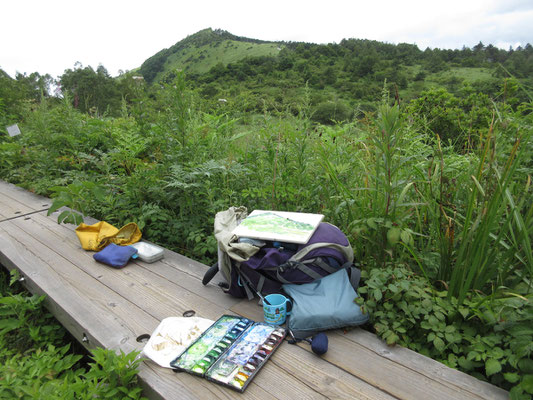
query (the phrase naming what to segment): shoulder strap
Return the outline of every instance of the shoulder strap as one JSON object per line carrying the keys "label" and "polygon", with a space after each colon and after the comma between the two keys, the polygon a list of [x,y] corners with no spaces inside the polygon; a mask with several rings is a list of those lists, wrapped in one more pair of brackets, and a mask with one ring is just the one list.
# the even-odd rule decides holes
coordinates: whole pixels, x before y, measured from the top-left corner
{"label": "shoulder strap", "polygon": [[355,291],[358,287],[360,282],[361,274],[361,270],[354,265],[353,264],[347,268],[348,275],[350,280],[350,282]]}
{"label": "shoulder strap", "polygon": [[344,255],[347,261],[352,262],[354,259],[354,253],[352,248],[349,242],[346,246],[336,243],[320,242],[308,245],[304,247],[290,258],[290,261],[300,261],[306,257],[308,253],[314,250],[322,248],[330,248],[334,249],[338,251]]}
{"label": "shoulder strap", "polygon": [[[315,257],[317,258],[310,259],[303,261],[296,261],[292,260],[292,259],[276,268],[276,278],[282,283],[299,283],[297,282],[291,282],[285,279],[281,274],[288,270],[296,269],[305,274],[311,278],[311,280],[316,280],[321,278],[326,275],[331,274],[335,272],[344,267],[336,268],[330,265],[323,260],[322,257]],[[323,275],[317,272],[313,269],[308,266],[313,265],[321,269],[327,273]],[[308,283],[306,282],[299,282],[302,283]]]}
{"label": "shoulder strap", "polygon": [[262,274],[259,274],[259,280],[256,287],[252,282],[248,275],[238,267],[236,270],[239,277],[239,283],[244,289],[246,293],[248,299],[251,300],[254,298],[254,294],[261,298],[261,294],[264,286],[266,282],[275,282],[271,279],[270,279]]}

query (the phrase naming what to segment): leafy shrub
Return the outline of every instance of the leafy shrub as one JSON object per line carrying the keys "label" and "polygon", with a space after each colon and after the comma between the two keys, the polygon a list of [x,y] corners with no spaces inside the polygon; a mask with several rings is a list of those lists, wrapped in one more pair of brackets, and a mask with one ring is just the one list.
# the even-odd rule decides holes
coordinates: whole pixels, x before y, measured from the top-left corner
{"label": "leafy shrub", "polygon": [[142,361],[136,358],[138,353],[133,352],[126,355],[122,352],[118,355],[113,351],[99,348],[94,350],[92,358],[94,362],[89,363],[89,370],[80,367],[79,362],[82,356],[68,353],[70,345],[57,348],[51,344],[43,348],[39,348],[34,351],[23,354],[13,354],[0,365],[0,398],[34,399],[38,398],[55,399],[88,399],[101,398],[126,399],[141,399],[142,388],[138,384],[136,377],[138,365]]}
{"label": "leafy shrub", "polygon": [[55,321],[53,317],[43,307],[44,296],[29,295],[23,290],[18,282],[18,275],[16,271],[12,271],[9,285],[7,282],[7,277],[2,269],[0,275],[1,282],[0,287],[0,348],[5,349],[5,353],[0,357],[0,361],[13,352],[26,350],[45,345],[49,343],[59,345],[64,338],[65,332]]}
{"label": "leafy shrub", "polygon": [[422,92],[418,98],[411,101],[407,108],[410,114],[417,119],[419,124],[425,127],[426,134],[431,137],[438,135],[445,144],[452,143],[460,151],[469,150],[476,147],[476,138],[490,127],[492,112],[492,105],[488,96],[480,93],[475,93],[471,87],[466,86],[461,89],[461,96],[455,96],[443,88],[432,89]]}
{"label": "leafy shrub", "polygon": [[312,119],[317,122],[324,124],[333,124],[337,122],[342,122],[350,120],[353,116],[353,112],[347,104],[341,101],[331,102],[333,101],[326,101],[328,102],[323,102],[317,105],[312,116]]}
{"label": "leafy shrub", "polygon": [[432,289],[424,278],[417,275],[404,265],[389,264],[384,268],[374,268],[362,272],[363,285],[358,290],[362,297],[357,300],[369,314],[371,323],[376,333],[390,345],[398,344],[440,361],[453,368],[457,368],[477,377],[510,390],[513,399],[527,399],[533,392],[533,344],[531,340],[533,333],[533,295],[522,296],[505,292],[489,297],[472,292],[461,305],[455,297],[449,297],[447,291]]}
{"label": "leafy shrub", "polygon": [[9,285],[4,268],[0,267],[0,398],[19,399],[87,399],[102,398],[125,399],[142,399],[141,394],[142,388],[138,385],[137,376],[138,368],[141,361],[136,351],[126,354],[99,348],[93,350],[92,360],[86,368],[83,362],[84,354],[77,354],[71,351],[71,346],[66,339],[66,331],[42,306],[45,296],[28,295],[17,282],[18,274],[12,271]]}

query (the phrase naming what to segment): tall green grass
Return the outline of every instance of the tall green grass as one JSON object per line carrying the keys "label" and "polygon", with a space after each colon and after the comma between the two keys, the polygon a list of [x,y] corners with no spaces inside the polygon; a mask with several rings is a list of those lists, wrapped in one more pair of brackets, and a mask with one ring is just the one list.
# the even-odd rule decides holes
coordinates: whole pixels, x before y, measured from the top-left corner
{"label": "tall green grass", "polygon": [[[380,106],[376,116],[369,125],[359,127],[351,145],[351,160],[331,156],[332,148],[324,146],[321,155],[322,166],[346,212],[341,225],[350,227],[361,260],[368,264],[384,266],[387,261],[409,260],[427,278],[446,287],[450,296],[458,297],[460,304],[471,291],[481,291],[490,294],[518,282],[530,282],[533,263],[531,240],[533,223],[532,219],[530,150],[532,135],[530,127],[512,132],[500,128],[511,122],[501,119],[493,122],[488,130],[480,133],[478,152],[459,156],[449,149],[443,150],[437,135],[435,141],[421,140],[417,135],[417,128],[409,123],[398,107],[386,105]],[[352,179],[347,179],[342,170],[353,172]]]}

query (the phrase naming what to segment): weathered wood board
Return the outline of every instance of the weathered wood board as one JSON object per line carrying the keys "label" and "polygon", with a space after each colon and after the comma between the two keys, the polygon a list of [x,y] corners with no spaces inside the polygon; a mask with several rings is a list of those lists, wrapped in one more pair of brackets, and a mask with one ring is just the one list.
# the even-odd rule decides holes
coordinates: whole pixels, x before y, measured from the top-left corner
{"label": "weathered wood board", "polygon": [[[237,299],[225,294],[214,283],[204,286],[200,283],[207,266],[166,249],[163,260],[150,264],[135,260],[123,269],[114,269],[98,263],[92,257],[93,253],[82,250],[72,225],[60,225],[56,223],[57,213],[48,217],[46,211],[52,201],[0,181],[0,264],[10,269],[17,269],[24,278],[27,288],[32,292],[46,295],[46,305],[61,323],[89,350],[99,346],[127,352],[142,349],[143,345],[136,340],[140,335],[152,332],[163,318],[182,315],[183,311],[194,310],[198,316],[215,320],[223,314],[236,314],[262,321],[262,311],[255,301]],[[148,360],[142,363],[139,375],[146,396],[155,399],[203,399],[207,398],[294,399],[306,398],[315,399],[333,398],[359,399],[505,399],[509,395],[504,391],[404,348],[389,348],[374,335],[361,329],[329,332],[329,350],[322,358],[313,354],[307,344],[283,344],[261,371],[243,395],[194,376],[165,369]]]}

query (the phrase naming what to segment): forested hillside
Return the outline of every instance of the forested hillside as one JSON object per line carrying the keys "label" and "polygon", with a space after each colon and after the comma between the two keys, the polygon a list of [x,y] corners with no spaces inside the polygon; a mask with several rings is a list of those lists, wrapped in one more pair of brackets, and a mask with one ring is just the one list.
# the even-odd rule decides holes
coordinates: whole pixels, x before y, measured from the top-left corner
{"label": "forested hillside", "polygon": [[[302,96],[306,85],[311,91],[311,102],[317,109],[316,119],[322,122],[350,119],[354,107],[364,110],[373,108],[372,103],[379,97],[385,81],[400,99],[409,100],[419,96],[422,91],[432,88],[442,87],[455,94],[467,83],[474,90],[494,97],[500,94],[502,78],[513,77],[529,86],[533,84],[533,48],[529,44],[522,48],[508,51],[480,43],[472,49],[466,47],[461,50],[431,49],[421,50],[415,45],[402,43],[397,45],[368,40],[346,39],[337,44],[320,45],[316,44],[287,42],[268,43],[234,36],[224,31],[207,29],[187,38],[168,49],[163,50],[146,61],[139,71],[147,81],[171,79],[176,67],[183,69],[205,98],[233,100],[243,104],[251,111],[292,109]],[[244,45],[247,51],[242,51]]]}
{"label": "forested hillside", "polygon": [[[102,64],[96,69],[78,63],[71,69],[67,69],[59,79],[61,93],[69,96],[75,107],[83,111],[91,110],[98,114],[119,115],[123,98],[129,104],[141,86],[146,93],[155,91],[154,83],[170,83],[179,69],[185,71],[187,84],[204,98],[212,106],[216,106],[219,99],[224,99],[226,105],[248,112],[289,112],[296,114],[302,98],[306,95],[312,108],[314,121],[329,124],[335,121],[348,121],[360,112],[374,111],[384,85],[399,102],[407,102],[420,96],[422,92],[432,89],[444,89],[451,95],[460,97],[467,92],[483,93],[493,100],[511,96],[520,102],[527,100],[526,91],[516,89],[533,87],[533,47],[529,44],[521,48],[505,50],[481,43],[473,47],[459,50],[441,49],[419,49],[416,45],[403,43],[397,45],[368,40],[346,39],[337,44],[320,44],[288,42],[269,42],[235,36],[226,31],[205,29],[148,58],[137,70],[124,73],[113,79]],[[29,76],[19,75],[15,78],[23,90],[6,96],[39,98],[42,91],[46,96],[53,78],[35,73]],[[6,76],[4,86],[14,86]]]}

